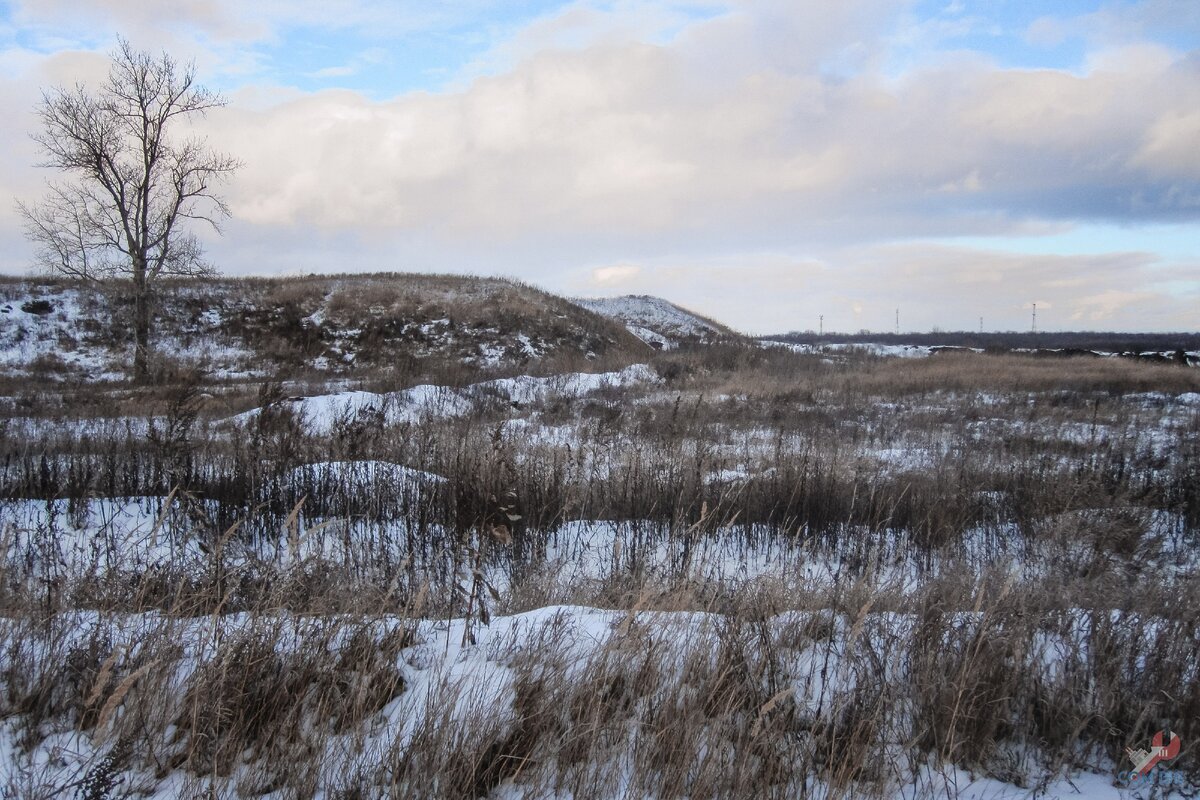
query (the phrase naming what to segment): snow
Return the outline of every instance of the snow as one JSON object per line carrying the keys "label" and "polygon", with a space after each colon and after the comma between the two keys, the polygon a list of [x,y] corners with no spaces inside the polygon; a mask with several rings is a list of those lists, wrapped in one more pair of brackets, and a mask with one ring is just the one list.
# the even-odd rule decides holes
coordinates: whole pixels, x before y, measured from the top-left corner
{"label": "snow", "polygon": [[573,373],[541,378],[525,376],[492,380],[468,387],[465,393],[471,395],[473,390],[485,392],[495,392],[507,397],[513,403],[527,404],[543,400],[549,397],[574,398],[585,396],[603,389],[617,389],[628,388],[641,384],[651,384],[659,382],[658,374],[646,364],[635,364],[618,372],[604,373]]}
{"label": "snow", "polygon": [[1139,796],[1127,789],[1117,788],[1112,775],[1078,772],[1057,776],[1036,790],[1027,787],[1017,786],[977,775],[951,765],[939,767],[929,765],[922,768],[913,784],[898,791],[891,796],[896,800],[923,800],[934,797],[951,798],[955,800],[1029,800],[1034,797],[1043,800],[1068,800],[1074,798],[1081,800],[1125,800]]}
{"label": "snow", "polygon": [[516,337],[517,341],[520,346],[521,353],[528,358],[536,358],[539,354],[538,350],[527,335],[519,333]]}
{"label": "snow", "polygon": [[[57,365],[92,382],[117,382],[126,380],[130,345],[116,338],[108,329],[108,319],[112,314],[106,298],[93,292],[76,288],[50,287],[40,289],[33,285],[18,284],[8,289],[30,294],[0,304],[0,371],[26,375],[34,364],[50,364],[50,377],[60,377],[53,371]],[[210,307],[198,315],[197,323],[180,323],[175,330],[157,332],[151,344],[182,364],[200,367],[216,379],[235,379],[259,377],[265,372],[255,361],[255,353],[220,333],[225,317],[220,308]],[[49,301],[54,309],[46,314],[29,313],[22,306],[33,301]]]}
{"label": "snow", "polygon": [[[112,350],[95,335],[84,333],[77,324],[86,314],[83,294],[77,290],[69,289],[57,291],[35,291],[29,298],[0,303],[0,369],[18,374],[26,374],[35,363],[57,362],[96,381],[119,381],[126,377],[119,367],[124,356],[122,352]],[[48,301],[53,307],[49,314],[31,313],[23,308],[26,302]]]}
{"label": "snow", "polygon": [[[453,319],[455,303],[471,308],[510,285],[496,281],[467,282],[462,292],[418,288],[424,301],[412,312],[383,304],[349,308],[334,302],[343,281],[327,278],[307,292],[300,286],[295,297],[258,283],[226,280],[163,287],[150,339],[154,353],[187,369],[198,368],[221,380],[249,380],[277,374],[281,367],[293,368],[300,352],[266,345],[274,326],[284,317],[308,332],[302,355],[315,370],[360,374],[362,355],[380,356],[379,338],[362,336],[382,326],[386,331],[381,348],[389,355],[402,349],[405,358],[448,360],[490,367],[521,364],[553,354],[582,352],[590,334],[565,316],[548,328],[527,317],[528,327]],[[40,380],[83,380],[95,382],[127,381],[132,345],[128,322],[117,296],[69,284],[19,280],[0,286],[0,372],[12,376],[36,375]],[[53,304],[50,313],[36,313],[38,300]],[[536,304],[517,313],[537,315]],[[386,289],[391,280],[376,281]],[[352,283],[372,283],[373,278]]]}
{"label": "snow", "polygon": [[[339,424],[374,419],[384,424],[416,423],[431,417],[455,417],[467,414],[488,398],[500,398],[512,404],[528,404],[554,397],[567,399],[583,397],[603,389],[616,389],[660,382],[657,373],[646,364],[636,364],[617,372],[603,373],[572,373],[547,377],[524,376],[489,380],[459,389],[435,385],[421,385],[397,392],[381,394],[362,391],[348,391],[302,398],[289,403],[292,411],[302,417],[311,432],[326,435],[334,431]],[[248,424],[259,416],[261,409],[253,409],[230,419],[240,424]]]}
{"label": "snow", "polygon": [[[884,358],[922,358],[930,356],[935,350],[927,346],[917,345],[897,345],[878,343],[828,343],[816,344],[784,342],[772,340],[762,340],[762,345],[770,347],[781,347],[798,353],[807,354],[844,357],[849,354],[863,355]],[[974,352],[984,352],[975,348]]]}
{"label": "snow", "polygon": [[344,486],[354,487],[367,486],[375,488],[389,488],[402,491],[406,486],[445,483],[446,478],[426,471],[418,470],[394,463],[369,460],[363,461],[319,462],[301,466],[292,470],[285,478],[290,481],[335,482]]}
{"label": "snow", "polygon": [[[568,678],[611,653],[636,616],[656,644],[666,672],[691,652],[709,653],[721,615],[696,612],[619,612],[560,602],[594,602],[633,577],[696,590],[778,588],[806,602],[866,581],[892,598],[906,599],[927,585],[928,572],[963,566],[970,575],[988,569],[1034,582],[1095,567],[1097,553],[1087,542],[1053,535],[1037,538],[1013,522],[993,522],[966,531],[942,551],[918,556],[899,530],[846,526],[822,540],[804,530],[784,531],[746,524],[702,531],[641,520],[580,519],[545,532],[545,558],[534,566],[544,608],[498,616],[487,627],[470,620],[373,618],[380,630],[412,625],[418,636],[396,659],[408,688],[362,730],[353,732],[368,762],[415,738],[425,726],[487,718],[502,726],[514,720],[515,678],[531,663]],[[995,447],[965,454],[974,442],[1021,438],[1054,446],[1042,449],[1066,468],[1080,460],[1061,454],[1122,441],[1155,458],[1176,458],[1194,429],[1200,393],[1127,395],[1120,415],[1089,420],[1033,414],[1034,395],[931,392],[887,401],[865,396],[829,415],[854,433],[835,460],[847,469],[927,473],[952,458],[995,459]],[[338,391],[288,402],[314,432],[330,433],[345,425],[415,424],[498,407],[511,415],[502,424],[503,435],[531,446],[515,449],[514,462],[524,468],[542,455],[534,447],[570,448],[571,462],[562,466],[570,482],[619,467],[634,443],[628,430],[605,433],[598,418],[563,418],[538,406],[554,399],[573,400],[619,389],[646,389],[662,382],[644,363],[616,372],[499,378],[462,387],[422,385],[395,392]],[[201,575],[214,563],[178,497],[1,502],[0,549],[8,572],[32,583],[170,570]],[[299,513],[294,544],[281,536],[230,545],[229,566],[235,570],[259,563],[372,563],[368,558],[408,563],[421,574],[449,574],[460,568],[443,552],[413,553],[403,520],[338,518]],[[1116,765],[1095,762],[1090,772],[1034,776],[1022,787],[948,764],[918,764],[913,780],[891,787],[885,796],[904,798],[1132,797],[1112,783]],[[691,431],[679,446],[684,453],[705,452],[697,478],[732,495],[773,472],[780,453],[810,452],[809,432],[766,426]],[[830,693],[849,693],[863,674],[898,682],[904,665],[889,661],[877,673],[855,671],[848,617],[827,610],[782,612],[766,618],[763,628],[777,635],[816,613],[830,617],[829,670],[815,668],[818,650],[806,645],[780,654],[799,707],[813,709]],[[448,484],[443,476],[387,460],[306,463],[277,476],[280,485],[302,492],[316,484],[333,484],[342,493],[413,503]],[[26,752],[19,718],[0,719],[0,788],[36,773],[65,785],[107,746],[64,725]],[[1129,517],[1142,527],[1127,553],[1111,555],[1115,575],[1144,571],[1167,581],[1195,577],[1196,550],[1183,516],[1131,507]],[[68,430],[82,436],[145,435],[148,421],[14,418],[9,432],[42,438]],[[1062,624],[1035,641],[1035,656],[1051,675],[1087,641],[1086,610],[1064,609]],[[253,624],[241,615],[172,622],[187,653],[178,670],[184,674],[210,651],[215,633]],[[164,622],[154,614],[102,617],[99,612],[75,612],[66,625],[71,636],[83,636],[103,620],[132,646]],[[1022,522],[1049,531],[1087,531],[1122,508],[1105,505]],[[171,771],[160,779],[149,773],[128,776],[149,798],[203,794],[194,777]],[[907,613],[867,613],[862,635],[875,643],[904,633],[914,620]],[[613,798],[631,796],[633,755],[618,747],[604,755],[614,776]],[[306,620],[279,613],[252,623],[286,631],[283,647],[302,645]],[[480,574],[503,593],[512,587],[512,564],[500,558],[479,565]],[[511,780],[492,793],[493,798],[550,796]],[[0,620],[0,674],[11,656],[12,620]],[[325,754],[332,775],[348,762],[343,741]],[[646,397],[601,395],[594,400],[617,409]],[[978,494],[990,507],[1000,507],[1009,495],[998,489]],[[814,778],[808,787],[815,798],[838,794]],[[706,400],[736,406],[749,398],[735,393]],[[429,585],[433,594],[449,594],[449,582]],[[919,354],[874,350],[873,354],[912,358]],[[233,419],[244,424],[262,412],[256,409]],[[214,433],[238,433],[222,423]],[[477,641],[462,643],[469,627]],[[928,426],[908,425],[916,415]]]}
{"label": "snow", "polygon": [[584,308],[622,323],[635,336],[648,344],[656,344],[664,349],[675,348],[683,339],[706,339],[721,335],[723,330],[705,320],[661,298],[629,295],[609,298],[576,298],[571,301]]}
{"label": "snow", "polygon": [[48,501],[19,500],[5,503],[3,510],[6,522],[1,549],[14,573],[41,579],[75,579],[121,573],[137,573],[152,569],[200,569],[206,558],[198,539],[182,533],[188,526],[179,524],[184,515],[178,504],[167,505],[164,498],[113,498],[73,504],[66,500]]}
{"label": "snow", "polygon": [[[1086,543],[1053,536],[1032,539],[1013,522],[971,529],[943,552],[921,558],[901,532],[849,526],[822,539],[749,525],[700,531],[678,525],[588,519],[566,522],[545,534],[545,559],[533,566],[539,609],[498,615],[487,627],[464,619],[369,618],[373,631],[412,627],[417,639],[396,657],[407,688],[370,721],[315,755],[331,777],[328,798],[354,758],[370,764],[439,726],[515,721],[517,681],[532,668],[568,681],[606,659],[621,665],[631,652],[653,653],[669,688],[686,682],[672,671],[685,661],[711,657],[724,618],[717,613],[640,611],[635,614],[561,602],[590,602],[635,577],[705,592],[769,589],[803,603],[821,602],[852,585],[868,584],[892,599],[913,597],[927,585],[928,571],[964,567],[971,575],[990,569],[1036,583],[1065,568],[1070,575],[1095,563]],[[180,499],[150,498],[4,502],[0,545],[6,574],[44,583],[166,570],[204,576],[213,558],[196,536]],[[875,645],[908,635],[916,617],[904,612],[871,612],[858,623],[831,609],[777,611],[762,626],[779,643],[817,615],[829,620],[829,639],[778,645],[779,664],[799,709],[814,710],[853,693],[865,676],[904,687],[903,660],[886,660],[876,672],[855,661],[854,636]],[[421,575],[452,575],[445,584],[430,580],[431,595],[446,596],[460,566],[441,552],[411,553],[402,522],[310,516],[302,511],[295,522],[294,542],[283,535],[230,544],[227,565],[233,573],[263,563],[319,569],[341,563],[405,562]],[[656,383],[654,371],[642,364],[616,373],[504,378],[459,389],[426,385],[387,395],[348,391],[309,399],[314,413],[367,413],[385,402],[388,414],[438,414],[496,399],[519,404]],[[184,652],[174,673],[179,684],[211,654],[216,639],[252,625],[281,632],[280,649],[303,648],[308,631],[331,620],[270,613],[255,620],[243,615],[169,621],[157,613],[116,615],[86,610],[61,619],[68,635],[81,640],[100,625],[132,648],[168,629]],[[899,798],[1006,798],[1038,797],[1123,798],[1138,796],[1112,784],[1119,765],[1088,761],[1094,771],[1027,775],[1021,787],[951,764],[904,764],[898,756],[895,782],[883,796]],[[31,750],[23,749],[18,716],[0,721],[0,787],[11,781],[68,785],[106,752],[107,741],[79,733],[67,719],[51,724]],[[446,485],[444,477],[398,463],[374,461],[319,461],[284,472],[279,481],[301,492],[316,483],[334,483],[344,492],[412,500]],[[852,455],[896,469],[922,469],[945,453],[936,434],[916,440],[880,427],[900,414],[953,414],[954,402],[949,394],[867,405],[870,417],[851,420],[865,432]],[[1196,552],[1183,517],[1159,511],[1142,518],[1130,513],[1145,528],[1117,570],[1145,570],[1167,581],[1195,575]],[[739,486],[769,473],[769,462],[748,457],[804,444],[765,427],[714,435],[705,480]],[[1032,642],[1031,658],[1051,677],[1089,640],[1089,610],[1069,608]],[[204,794],[203,777],[135,770],[124,777],[153,798]],[[579,441],[581,425],[542,425],[536,416],[507,420],[504,434],[557,447]],[[617,744],[590,767],[611,772],[611,798],[635,797],[636,753]],[[1092,425],[1020,421],[1023,436],[1054,436],[1066,443],[1091,441]],[[1032,522],[1049,530],[1085,530],[1118,508],[1079,509]],[[1135,407],[1177,421],[1195,414],[1192,398],[1136,397]],[[504,596],[512,587],[512,565],[499,558],[480,565],[480,574]],[[502,784],[490,797],[525,798],[551,796],[521,779]],[[1096,436],[1129,436],[1142,424],[1136,414],[1098,426]],[[0,619],[0,675],[13,652],[14,621]],[[797,767],[814,798],[837,793]],[[997,435],[1001,420],[963,429],[980,438]],[[608,464],[586,447],[580,470]],[[611,439],[598,449],[610,455],[622,451],[622,440]],[[1002,504],[1005,493],[993,490],[981,499]],[[1180,434],[1156,428],[1165,443]],[[964,611],[961,625],[973,625],[976,617]],[[463,644],[469,627],[476,643]]]}
{"label": "snow", "polygon": [[[432,728],[494,725],[502,730],[517,721],[516,684],[520,676],[543,674],[570,690],[571,681],[598,667],[620,674],[653,657],[658,671],[648,679],[669,686],[688,686],[687,665],[711,660],[724,621],[720,614],[703,612],[613,611],[574,605],[555,605],[496,618],[487,627],[464,619],[415,621],[389,616],[350,622],[339,637],[324,641],[320,633],[329,627],[318,619],[285,615],[252,618],[242,615],[172,621],[157,613],[114,615],[89,612],[57,617],[45,624],[82,643],[99,630],[112,637],[113,648],[136,647],[165,635],[179,646],[179,664],[163,673],[168,684],[182,689],[188,677],[214,656],[214,644],[252,630],[274,632],[281,653],[298,652],[313,638],[334,650],[345,646],[351,631],[365,631],[378,638],[401,627],[413,629],[413,644],[397,654],[395,664],[405,682],[405,689],[360,730],[325,739],[323,752],[312,753],[323,767],[322,798],[331,798],[357,765],[381,763],[389,753],[402,752]],[[786,612],[766,617],[754,633],[774,641],[780,679],[791,691],[798,709],[813,711],[850,699],[865,676],[856,642],[873,651],[909,630],[916,619],[902,614],[871,612],[854,619],[842,614],[828,614],[830,638],[819,640],[796,636],[812,612]],[[1029,776],[1024,787],[985,777],[961,767],[932,760],[912,765],[912,775],[903,775],[903,742],[897,741],[897,769],[887,771],[882,796],[899,800],[1015,800],[1028,797],[1117,799],[1140,796],[1114,786],[1115,765],[1095,761],[1091,771],[1061,770]],[[64,786],[79,778],[113,746],[107,737],[83,733],[60,721],[45,729],[31,750],[24,746],[19,716],[0,722],[0,782]],[[634,775],[640,753],[620,740],[589,756],[588,768],[612,776],[608,791],[594,797],[619,799],[641,797]],[[156,776],[144,761],[122,775],[146,799],[205,795],[211,778],[168,769]],[[572,797],[545,793],[536,782],[553,778],[555,763],[533,763],[517,777],[507,779],[488,796],[495,798]],[[794,774],[814,798],[840,797],[839,787],[826,785],[799,763]],[[892,663],[870,679],[898,686],[905,682],[904,664]],[[0,642],[10,643],[16,630],[0,619]],[[6,668],[14,649],[0,648],[0,668]],[[228,785],[236,785],[239,770],[250,770],[252,762],[238,765]],[[466,643],[468,626],[475,642]],[[625,713],[638,715],[637,705]]]}

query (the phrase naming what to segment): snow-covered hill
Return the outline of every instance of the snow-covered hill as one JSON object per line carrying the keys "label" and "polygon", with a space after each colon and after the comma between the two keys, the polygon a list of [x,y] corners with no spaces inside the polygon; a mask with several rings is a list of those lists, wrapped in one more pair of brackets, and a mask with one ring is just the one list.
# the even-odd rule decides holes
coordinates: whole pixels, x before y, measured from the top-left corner
{"label": "snow-covered hill", "polygon": [[685,342],[706,342],[738,336],[727,327],[658,297],[639,295],[629,295],[609,298],[576,298],[572,301],[586,309],[619,322],[638,338],[657,349],[672,349]]}
{"label": "snow-covered hill", "polygon": [[[517,282],[479,277],[400,274],[377,274],[183,282],[164,288],[155,309],[152,339],[156,371],[165,374],[196,367],[222,380],[290,375],[362,377],[390,370],[417,375],[458,366],[509,371],[543,359],[580,363],[606,357],[630,363],[645,357],[645,347],[620,324],[550,293]],[[14,279],[0,282],[0,377],[57,381],[119,381],[125,378],[131,360],[130,299],[118,285],[101,290],[64,282]]]}

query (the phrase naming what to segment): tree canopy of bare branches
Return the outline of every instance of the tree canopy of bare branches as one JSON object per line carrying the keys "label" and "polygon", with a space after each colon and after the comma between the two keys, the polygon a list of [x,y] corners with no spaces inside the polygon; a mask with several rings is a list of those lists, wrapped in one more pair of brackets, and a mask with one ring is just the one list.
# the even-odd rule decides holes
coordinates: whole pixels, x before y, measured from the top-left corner
{"label": "tree canopy of bare branches", "polygon": [[214,271],[202,258],[200,243],[191,229],[196,223],[217,230],[230,211],[215,189],[239,166],[234,158],[211,150],[201,138],[172,136],[191,118],[225,104],[221,96],[197,84],[194,65],[180,65],[166,53],[157,56],[134,49],[128,41],[120,40],[106,81],[97,88],[55,88],[45,92],[38,110],[42,129],[33,136],[47,157],[42,165],[63,172],[63,180],[49,182],[47,195],[36,205],[17,204],[29,238],[37,245],[40,263],[54,273],[87,281],[128,280],[133,289],[134,373],[140,379],[147,377],[152,300],[160,278],[204,276]]}

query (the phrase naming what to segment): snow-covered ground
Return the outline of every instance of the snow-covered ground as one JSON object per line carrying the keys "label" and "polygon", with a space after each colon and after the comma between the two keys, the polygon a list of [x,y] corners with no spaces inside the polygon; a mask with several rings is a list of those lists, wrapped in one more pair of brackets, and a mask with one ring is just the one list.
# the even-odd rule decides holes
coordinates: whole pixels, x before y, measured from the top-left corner
{"label": "snow-covered ground", "polygon": [[79,321],[91,315],[84,295],[75,289],[53,295],[20,302],[0,302],[0,370],[19,374],[43,366],[52,370],[59,364],[80,372],[95,381],[121,380],[124,376],[122,364],[127,353],[109,347],[100,333],[81,330]]}
{"label": "snow-covered ground", "polygon": [[[931,577],[941,574],[998,572],[1030,583],[1100,569],[1131,575],[1152,571],[1164,580],[1184,580],[1200,571],[1200,562],[1182,515],[1131,507],[1078,510],[1021,524],[1000,522],[977,526],[932,551],[915,546],[905,532],[848,525],[818,536],[802,531],[785,533],[766,525],[728,526],[709,531],[642,520],[581,520],[564,522],[550,531],[526,534],[520,563],[498,550],[470,567],[512,603],[523,602],[509,594],[534,575],[540,602],[556,602],[602,594],[606,588],[632,579],[667,586],[687,586],[698,592],[736,593],[755,585],[791,586],[798,597],[816,598],[835,595],[839,587],[863,580],[898,597],[916,596]],[[406,564],[429,580],[451,582],[465,569],[454,535],[438,526],[425,530],[423,541],[414,542],[409,520],[385,522],[311,513],[298,506],[276,535],[234,538],[223,544],[218,562],[214,535],[202,523],[208,507],[174,495],[167,497],[118,498],[83,501],[12,500],[1,503],[0,565],[12,579],[36,586],[46,581],[62,584],[160,573],[201,578],[219,569],[248,570],[293,565],[330,570],[357,563]],[[331,491],[331,480],[338,495],[363,499],[376,496],[413,505],[426,501],[446,483],[444,477],[384,462],[325,462],[295,468],[291,479],[306,492]],[[1116,524],[1125,532],[1124,551],[1098,553],[1094,543],[1069,532],[1105,530]]]}
{"label": "snow-covered ground", "polygon": [[[613,611],[581,606],[550,606],[494,619],[486,626],[470,620],[411,620],[395,616],[333,620],[282,614],[271,617],[239,615],[172,621],[156,613],[115,615],[89,611],[57,616],[44,623],[58,638],[37,643],[63,654],[100,639],[130,663],[173,652],[174,663],[161,663],[145,678],[170,706],[156,710],[166,720],[183,713],[186,687],[218,662],[222,642],[269,641],[280,659],[302,658],[316,645],[335,657],[364,637],[382,649],[388,636],[403,631],[409,644],[385,659],[401,678],[396,693],[356,729],[339,733],[297,732],[312,744],[304,756],[318,768],[312,797],[335,798],[356,787],[359,796],[381,796],[388,787],[434,787],[430,776],[392,772],[409,750],[429,749],[439,735],[452,743],[475,730],[484,744],[462,738],[451,757],[484,757],[479,747],[536,721],[529,761],[523,769],[504,771],[483,795],[498,800],[653,797],[660,778],[652,767],[658,734],[648,722],[665,707],[710,690],[722,676],[714,660],[733,634],[729,618],[707,612]],[[774,652],[771,683],[746,690],[771,698],[760,710],[738,713],[733,728],[691,729],[701,740],[681,743],[702,766],[734,743],[724,735],[761,729],[777,736],[775,714],[817,719],[826,714],[851,713],[862,691],[881,686],[904,695],[907,667],[897,660],[878,672],[871,659],[910,636],[920,620],[913,615],[866,611],[854,615],[820,612],[783,612],[743,628]],[[1020,785],[980,775],[980,771],[934,759],[912,762],[902,739],[912,722],[896,716],[894,740],[886,733],[863,752],[877,759],[881,751],[895,753],[896,762],[868,795],[895,799],[1014,800],[1031,797],[1100,800],[1149,796],[1121,788],[1114,776],[1122,767],[1094,755],[1071,767],[1040,764],[1034,756],[1015,754],[1014,768],[1024,771]],[[0,787],[23,787],[37,798],[78,787],[118,746],[117,732],[138,730],[127,703],[117,704],[93,730],[84,732],[69,724],[46,724],[31,748],[18,716],[0,721]],[[273,770],[262,752],[247,751],[228,775],[196,775],[154,762],[189,742],[164,740],[157,755],[135,751],[117,777],[124,795],[158,799],[219,793],[260,783]],[[599,749],[568,761],[569,742],[554,731],[585,703],[610,702],[594,692],[625,684],[635,693],[627,706],[616,705],[613,735],[594,739]],[[1071,610],[1079,624],[1064,625],[1033,640],[1027,662],[1044,664],[1047,682],[1053,682],[1058,653],[1087,646],[1089,611]],[[801,728],[779,743],[782,755],[798,759],[782,796],[843,797],[847,787],[829,784],[799,760],[810,758]],[[30,633],[0,619],[0,660],[37,661],[38,654],[16,638]],[[987,623],[980,615],[963,615],[966,629]],[[847,773],[872,772],[870,765],[844,764]],[[1177,796],[1187,796],[1196,788],[1184,785]]]}
{"label": "snow-covered ground", "polygon": [[[821,714],[852,713],[868,689],[887,686],[890,721],[871,751],[883,777],[849,794],[892,798],[1147,797],[1113,782],[1122,767],[1090,748],[1055,766],[1033,744],[999,753],[1003,769],[943,761],[915,746],[914,693],[907,674],[920,650],[898,651],[943,592],[1060,590],[1061,604],[1038,608],[1045,619],[1005,618],[1029,636],[1018,656],[1044,686],[1083,691],[1075,659],[1093,656],[1099,620],[1135,631],[1132,641],[1181,620],[1138,617],[1143,590],[1191,592],[1200,564],[1183,471],[1200,433],[1200,392],[1097,393],[1086,399],[1020,392],[780,393],[731,380],[709,395],[636,364],[618,372],[506,378],[457,387],[426,385],[386,394],[346,390],[286,402],[321,436],[351,422],[387,442],[359,461],[334,437],[300,440],[302,455],[271,471],[236,511],[250,517],[287,490],[295,509],[237,528],[214,527],[214,501],[189,496],[28,498],[8,494],[0,503],[0,591],[82,599],[71,610],[0,617],[0,681],[53,668],[87,643],[135,664],[146,647],[158,647],[144,676],[163,692],[153,713],[175,714],[195,675],[214,668],[221,646],[252,634],[282,656],[340,652],[357,633],[371,638],[404,685],[355,729],[330,733],[327,719],[296,724],[312,746],[295,757],[321,770],[319,798],[422,792],[413,776],[438,764],[396,766],[411,752],[425,752],[442,735],[478,759],[488,736],[506,744],[531,718],[546,722],[544,738],[517,771],[473,794],[494,799],[685,796],[654,788],[662,769],[651,758],[664,709],[688,709],[715,675],[744,675],[769,655],[771,682],[750,692],[755,704],[688,731],[699,763],[713,770],[747,741],[728,737],[772,724],[778,706],[791,726],[776,742],[795,769],[778,796],[843,797],[848,789],[812,766],[812,733]],[[83,728],[71,705],[30,734],[27,712],[0,705],[0,792],[41,785],[47,797],[92,775],[124,734],[136,733],[137,686],[97,729]],[[498,478],[564,499],[549,522],[521,532],[426,521],[419,512],[430,505],[479,513],[455,493],[473,472],[453,473],[455,441],[437,438],[477,411],[487,431],[476,439],[504,452]],[[130,587],[230,582],[221,604],[322,579],[349,596],[378,592],[390,608],[420,597],[424,613],[289,614],[275,596],[252,612],[100,612]],[[35,439],[49,454],[17,453],[2,466],[5,477],[64,463],[82,474],[97,466],[73,452],[110,440],[141,454],[165,420],[11,418],[0,429],[10,442]],[[122,790],[142,797],[205,796],[270,786],[261,755],[249,748],[225,777],[189,772],[173,760],[186,727],[175,715],[152,754],[140,753],[121,771]],[[885,488],[896,506],[940,480],[952,486],[973,517],[952,521],[945,541],[921,545],[886,512],[861,523],[853,513]],[[725,515],[755,492],[781,504],[822,488],[809,482],[840,482],[854,490],[834,524],[760,523]],[[635,683],[638,691],[606,712],[618,718],[584,757],[563,755],[575,737],[594,731],[569,714]],[[604,520],[607,480],[632,496],[651,485],[662,495],[629,518]],[[204,424],[201,435],[221,446],[245,434],[260,409]],[[1015,496],[1063,485],[1051,511],[1013,513]],[[988,614],[967,602],[948,611],[968,634]],[[1200,651],[1194,627],[1168,643],[1172,656]],[[685,492],[694,492],[701,514],[661,512]],[[731,641],[748,643],[732,667],[714,662]],[[396,630],[412,635],[395,653],[381,643]],[[1135,492],[1101,461],[1138,478]],[[1086,580],[1089,593],[1076,600],[1071,582]],[[395,513],[365,513],[386,501]],[[292,796],[278,785],[261,796]]]}

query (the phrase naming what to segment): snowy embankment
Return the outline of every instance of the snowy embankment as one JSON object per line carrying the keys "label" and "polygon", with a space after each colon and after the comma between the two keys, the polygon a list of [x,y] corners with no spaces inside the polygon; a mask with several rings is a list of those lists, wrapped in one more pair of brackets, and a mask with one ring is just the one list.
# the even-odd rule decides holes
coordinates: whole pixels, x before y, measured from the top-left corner
{"label": "snowy embankment", "polygon": [[[491,380],[458,388],[434,385],[421,385],[397,392],[381,393],[354,391],[300,398],[289,401],[289,408],[304,420],[310,432],[318,435],[330,433],[339,422],[360,420],[393,425],[435,417],[464,416],[485,403],[499,401],[521,406],[553,398],[570,399],[580,398],[603,389],[618,389],[656,383],[661,380],[652,368],[644,364],[636,364],[615,373],[571,373],[546,377],[523,376]],[[262,410],[253,409],[231,418],[236,422],[246,424],[257,418]]]}

